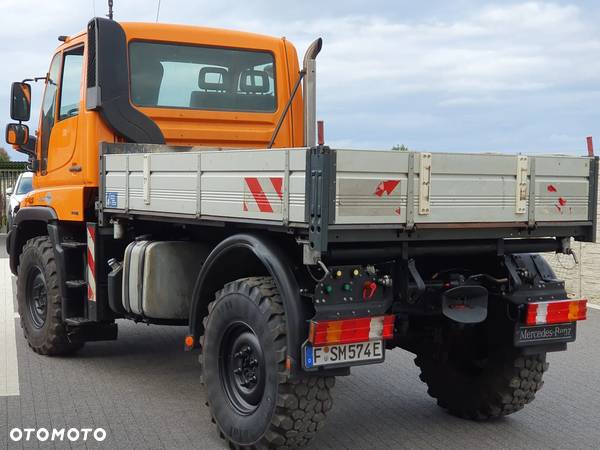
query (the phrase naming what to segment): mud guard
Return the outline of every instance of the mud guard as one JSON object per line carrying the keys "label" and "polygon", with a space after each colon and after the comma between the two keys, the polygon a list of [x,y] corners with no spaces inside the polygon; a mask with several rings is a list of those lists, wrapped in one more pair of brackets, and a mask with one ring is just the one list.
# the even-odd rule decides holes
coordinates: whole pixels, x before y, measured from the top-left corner
{"label": "mud guard", "polygon": [[46,227],[49,222],[58,220],[55,212],[52,208],[40,206],[33,206],[19,209],[15,217],[13,228],[9,231],[6,242],[6,248],[9,258],[10,269],[13,274],[17,276],[17,270],[21,249],[27,240],[32,237],[30,232],[24,230],[26,223],[34,223],[39,224],[43,234],[47,234]]}
{"label": "mud guard", "polygon": [[300,300],[300,290],[298,282],[292,269],[293,265],[291,261],[281,248],[269,238],[263,235],[247,234],[239,234],[227,238],[215,247],[208,257],[199,275],[195,285],[190,312],[190,335],[194,337],[195,347],[198,347],[198,341],[203,332],[202,318],[207,314],[207,305],[214,298],[214,294],[227,282],[248,276],[265,275],[272,276],[280,292],[286,313],[288,357],[291,361],[291,371],[301,370],[301,361],[300,354],[302,342],[306,339],[307,328],[306,321],[309,317],[309,313],[303,306]]}

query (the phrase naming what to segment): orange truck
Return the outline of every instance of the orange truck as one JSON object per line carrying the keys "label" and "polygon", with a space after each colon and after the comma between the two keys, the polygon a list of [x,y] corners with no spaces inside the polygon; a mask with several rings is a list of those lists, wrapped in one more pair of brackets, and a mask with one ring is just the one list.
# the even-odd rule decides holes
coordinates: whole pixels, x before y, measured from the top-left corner
{"label": "orange truck", "polygon": [[[316,58],[323,44],[319,38],[308,48],[301,67],[294,46],[284,38],[189,26],[119,22],[95,17],[77,36],[62,36],[45,77],[13,83],[7,141],[29,157],[35,188],[21,203],[7,240],[11,271],[18,277],[17,297],[23,331],[32,351],[51,356],[77,352],[89,341],[117,339],[118,320],[189,326],[184,349],[199,352],[208,405],[218,430],[233,448],[296,448],[309,444],[330,410],[335,377],[349,375],[352,366],[382,363],[386,352],[398,348],[413,352],[430,394],[451,414],[479,420],[511,414],[533,400],[547,368],[546,353],[564,350],[575,337],[577,321],[586,318],[586,300],[571,297],[539,252],[571,253],[571,240],[595,241],[598,167],[596,157],[408,152],[336,149],[325,145],[316,125]],[[31,89],[27,81],[45,81],[38,130],[30,136]]]}

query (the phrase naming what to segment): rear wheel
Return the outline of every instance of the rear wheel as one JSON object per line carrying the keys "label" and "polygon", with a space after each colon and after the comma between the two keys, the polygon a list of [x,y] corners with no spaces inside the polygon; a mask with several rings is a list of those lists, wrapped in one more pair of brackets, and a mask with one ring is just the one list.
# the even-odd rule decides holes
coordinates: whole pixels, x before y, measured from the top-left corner
{"label": "rear wheel", "polygon": [[543,386],[543,374],[547,369],[546,354],[523,355],[516,349],[508,345],[498,348],[488,348],[486,339],[466,332],[461,339],[445,339],[444,343],[425,348],[418,352],[415,362],[421,371],[420,379],[428,385],[428,394],[437,399],[438,405],[454,415],[468,419],[483,420],[504,416],[518,411],[533,400],[537,391]]}
{"label": "rear wheel", "polygon": [[29,345],[35,352],[45,355],[63,355],[72,353],[81,348],[84,343],[71,340],[62,319],[62,307],[56,266],[53,249],[50,239],[46,236],[30,239],[23,248],[18,269],[17,292],[18,309],[21,319],[21,325]]}
{"label": "rear wheel", "polygon": [[298,448],[306,445],[320,428],[324,425],[325,415],[332,407],[331,390],[334,384],[334,377],[312,377],[300,380],[289,381],[285,368],[286,350],[286,322],[282,301],[271,277],[253,277],[230,282],[216,294],[216,300],[209,305],[209,315],[204,319],[205,333],[201,340],[203,373],[207,397],[212,417],[222,437],[227,440],[232,448]]}

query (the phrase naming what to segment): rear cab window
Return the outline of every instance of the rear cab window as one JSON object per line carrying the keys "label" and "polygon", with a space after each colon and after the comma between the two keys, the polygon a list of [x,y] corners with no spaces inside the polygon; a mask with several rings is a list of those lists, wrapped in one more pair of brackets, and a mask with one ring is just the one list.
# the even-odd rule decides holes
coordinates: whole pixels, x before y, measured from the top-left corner
{"label": "rear cab window", "polygon": [[269,52],[243,50],[176,44],[169,44],[141,41],[134,41],[129,44],[130,66],[131,100],[136,106],[231,111],[264,112],[274,112],[276,108],[276,90],[274,72],[274,56]]}

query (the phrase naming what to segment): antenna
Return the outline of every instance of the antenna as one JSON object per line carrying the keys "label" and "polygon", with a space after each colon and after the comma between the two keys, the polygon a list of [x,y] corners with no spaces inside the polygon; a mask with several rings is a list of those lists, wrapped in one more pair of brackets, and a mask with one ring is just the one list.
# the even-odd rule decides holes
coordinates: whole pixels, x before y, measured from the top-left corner
{"label": "antenna", "polygon": [[111,20],[113,20],[113,0],[108,0],[108,7],[109,9],[107,17]]}
{"label": "antenna", "polygon": [[156,21],[158,24],[160,10],[161,2],[161,0],[158,0],[157,9],[156,17]]}

